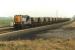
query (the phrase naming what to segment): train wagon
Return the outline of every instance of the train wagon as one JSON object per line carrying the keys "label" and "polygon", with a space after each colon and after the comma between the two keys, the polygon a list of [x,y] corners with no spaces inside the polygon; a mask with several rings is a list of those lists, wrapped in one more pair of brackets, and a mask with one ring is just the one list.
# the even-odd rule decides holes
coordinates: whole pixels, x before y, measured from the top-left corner
{"label": "train wagon", "polygon": [[41,26],[48,25],[55,23],[58,23],[68,21],[71,19],[67,18],[61,18],[49,17],[31,17],[28,15],[15,15],[14,18],[14,28],[17,29],[22,29],[35,27]]}

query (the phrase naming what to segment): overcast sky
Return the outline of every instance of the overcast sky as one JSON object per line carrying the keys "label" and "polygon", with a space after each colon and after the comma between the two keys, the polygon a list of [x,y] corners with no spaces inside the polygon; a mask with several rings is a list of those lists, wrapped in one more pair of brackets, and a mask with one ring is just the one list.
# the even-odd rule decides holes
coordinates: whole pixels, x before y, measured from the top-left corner
{"label": "overcast sky", "polygon": [[8,16],[6,17],[11,16],[12,16],[16,14],[22,14],[26,15],[27,14],[31,16],[52,16],[65,17],[73,17],[71,16],[75,15],[75,0],[0,0],[0,14],[1,18],[3,16]]}

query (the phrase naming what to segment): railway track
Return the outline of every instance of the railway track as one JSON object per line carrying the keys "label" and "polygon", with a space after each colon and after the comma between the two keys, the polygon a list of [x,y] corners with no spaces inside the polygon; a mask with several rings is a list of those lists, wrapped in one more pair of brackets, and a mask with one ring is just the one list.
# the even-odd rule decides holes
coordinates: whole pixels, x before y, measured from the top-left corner
{"label": "railway track", "polygon": [[44,26],[33,28],[26,29],[22,30],[15,31],[11,31],[4,33],[0,34],[0,40],[13,40],[19,38],[23,38],[28,35],[34,34],[38,34],[36,33],[47,30],[54,29],[58,28],[66,24],[68,24],[74,21],[69,21],[67,22],[66,22],[55,24]]}
{"label": "railway track", "polygon": [[0,28],[0,34],[10,32],[14,31],[13,27],[2,27],[4,28]]}

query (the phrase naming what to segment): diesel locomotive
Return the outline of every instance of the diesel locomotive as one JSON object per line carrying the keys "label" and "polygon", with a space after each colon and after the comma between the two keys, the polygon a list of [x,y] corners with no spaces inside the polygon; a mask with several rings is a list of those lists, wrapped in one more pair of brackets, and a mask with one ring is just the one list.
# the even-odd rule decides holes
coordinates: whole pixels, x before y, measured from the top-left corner
{"label": "diesel locomotive", "polygon": [[49,17],[31,17],[28,15],[15,15],[14,18],[14,28],[17,29],[23,29],[28,28],[41,26],[48,25],[55,23],[58,23],[68,21],[71,19],[67,18],[61,18]]}

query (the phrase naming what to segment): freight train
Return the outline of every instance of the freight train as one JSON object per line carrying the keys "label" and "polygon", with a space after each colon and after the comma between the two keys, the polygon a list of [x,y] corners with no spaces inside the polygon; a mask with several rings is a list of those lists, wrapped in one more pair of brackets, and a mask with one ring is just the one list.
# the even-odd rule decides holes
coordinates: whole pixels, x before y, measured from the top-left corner
{"label": "freight train", "polygon": [[14,18],[14,28],[17,29],[22,29],[35,27],[41,26],[48,25],[55,23],[65,22],[70,20],[70,18],[61,18],[49,17],[31,17],[28,15],[15,15]]}

